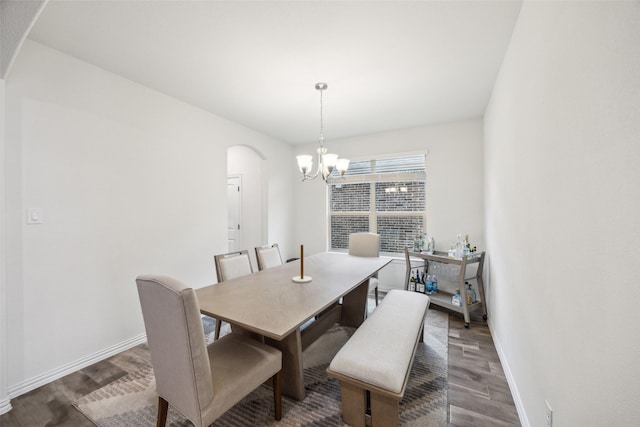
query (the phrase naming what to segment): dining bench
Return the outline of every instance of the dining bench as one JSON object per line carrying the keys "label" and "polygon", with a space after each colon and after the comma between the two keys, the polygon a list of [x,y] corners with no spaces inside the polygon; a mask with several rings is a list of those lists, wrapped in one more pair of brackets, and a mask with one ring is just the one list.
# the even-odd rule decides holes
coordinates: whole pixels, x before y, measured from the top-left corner
{"label": "dining bench", "polygon": [[364,427],[366,423],[367,400],[370,401],[371,427],[391,427],[399,425],[399,403],[404,395],[418,342],[422,340],[424,321],[429,305],[429,297],[423,294],[401,290],[390,290],[378,306],[334,357],[327,371],[328,375],[340,380],[341,390],[342,416],[345,423],[358,427]]}

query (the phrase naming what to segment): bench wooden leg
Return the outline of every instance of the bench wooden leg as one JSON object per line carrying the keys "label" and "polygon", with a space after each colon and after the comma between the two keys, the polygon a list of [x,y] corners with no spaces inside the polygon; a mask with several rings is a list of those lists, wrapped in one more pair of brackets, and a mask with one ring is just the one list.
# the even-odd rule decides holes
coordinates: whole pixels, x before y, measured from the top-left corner
{"label": "bench wooden leg", "polygon": [[396,399],[371,392],[371,427],[397,427],[399,424],[399,401]]}
{"label": "bench wooden leg", "polygon": [[342,413],[343,420],[345,423],[355,427],[365,427],[366,396],[365,391],[361,388],[341,381],[341,391]]}

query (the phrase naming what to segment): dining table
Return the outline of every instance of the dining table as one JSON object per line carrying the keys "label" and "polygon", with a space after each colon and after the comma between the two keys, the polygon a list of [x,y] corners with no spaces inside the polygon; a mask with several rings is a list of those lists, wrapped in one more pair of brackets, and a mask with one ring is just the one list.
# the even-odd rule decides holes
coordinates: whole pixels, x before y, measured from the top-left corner
{"label": "dining table", "polygon": [[[250,334],[282,351],[283,362],[282,373],[282,393],[297,400],[304,400],[305,394],[302,352],[328,329],[336,323],[357,328],[365,319],[367,311],[368,285],[369,279],[390,262],[392,258],[382,257],[361,257],[335,252],[322,252],[251,274],[195,289],[201,313],[231,324],[232,332]],[[305,275],[312,279],[305,283],[294,282],[293,278],[300,275],[302,261]]]}

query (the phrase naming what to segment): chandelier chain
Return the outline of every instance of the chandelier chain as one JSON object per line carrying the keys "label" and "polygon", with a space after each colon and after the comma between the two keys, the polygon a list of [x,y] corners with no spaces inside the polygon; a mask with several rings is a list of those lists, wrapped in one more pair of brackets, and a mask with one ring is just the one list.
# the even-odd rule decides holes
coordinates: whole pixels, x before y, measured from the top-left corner
{"label": "chandelier chain", "polygon": [[320,142],[322,147],[323,145],[324,140],[323,133],[323,128],[324,130],[323,123],[323,94],[324,88],[320,88],[320,138]]}

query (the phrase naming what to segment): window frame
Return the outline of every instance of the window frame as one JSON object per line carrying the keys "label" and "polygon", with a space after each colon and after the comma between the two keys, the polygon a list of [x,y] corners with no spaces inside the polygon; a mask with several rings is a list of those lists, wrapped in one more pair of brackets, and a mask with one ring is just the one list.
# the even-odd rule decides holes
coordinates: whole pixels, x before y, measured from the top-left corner
{"label": "window frame", "polygon": [[[332,248],[332,228],[331,224],[333,216],[349,217],[347,216],[360,217],[365,216],[369,218],[369,232],[378,232],[378,217],[422,217],[422,232],[426,234],[427,226],[427,157],[428,151],[396,153],[381,155],[360,157],[352,162],[363,162],[367,161],[375,163],[379,160],[408,157],[424,156],[424,172],[418,172],[376,173],[374,168],[374,173],[349,176],[341,178],[334,173],[328,179],[326,189],[327,225],[326,244],[329,251],[347,253],[349,249]],[[376,184],[390,182],[415,182],[417,181],[423,182],[425,195],[423,209],[416,211],[377,211],[376,200]],[[371,184],[369,188],[370,194],[369,211],[331,211],[331,186],[342,183],[347,184],[367,183]],[[381,255],[394,257],[405,256],[400,252],[381,252]]]}

